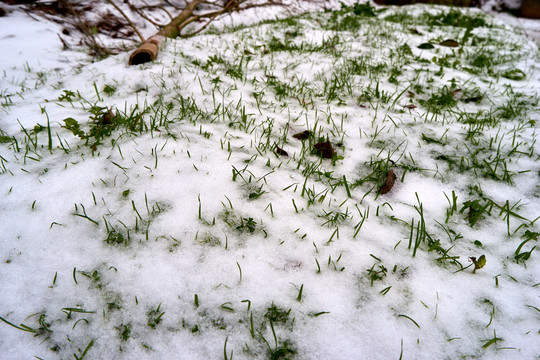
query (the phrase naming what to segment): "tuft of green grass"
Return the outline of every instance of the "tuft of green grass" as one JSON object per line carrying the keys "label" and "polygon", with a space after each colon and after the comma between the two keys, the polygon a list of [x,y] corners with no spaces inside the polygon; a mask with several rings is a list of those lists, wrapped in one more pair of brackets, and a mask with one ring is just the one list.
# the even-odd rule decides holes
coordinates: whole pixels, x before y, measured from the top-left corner
{"label": "tuft of green grass", "polygon": [[426,11],[417,16],[411,16],[405,9],[401,9],[393,14],[384,17],[385,21],[407,25],[417,25],[426,26],[431,28],[436,27],[453,27],[471,29],[482,27],[492,27],[485,14],[481,13],[469,13],[456,9],[451,9],[447,11],[434,12]]}
{"label": "tuft of green grass", "polygon": [[149,310],[147,314],[147,326],[153,329],[156,329],[157,327],[161,322],[162,318],[165,313],[165,312],[160,310],[161,308],[161,304],[159,304],[157,308]]}
{"label": "tuft of green grass", "polygon": [[289,316],[291,312],[291,309],[286,310],[278,307],[273,303],[271,303],[273,304],[269,307],[264,315],[264,317],[273,323],[287,323],[289,320]]}

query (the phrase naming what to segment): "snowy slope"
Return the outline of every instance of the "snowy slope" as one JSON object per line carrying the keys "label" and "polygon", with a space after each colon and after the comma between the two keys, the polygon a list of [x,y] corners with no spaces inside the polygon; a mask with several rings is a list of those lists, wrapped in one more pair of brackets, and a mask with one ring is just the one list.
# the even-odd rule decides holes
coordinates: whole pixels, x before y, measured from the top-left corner
{"label": "snowy slope", "polygon": [[[168,40],[155,63],[128,68],[127,54],[57,72],[45,55],[26,72],[17,63],[3,61],[0,126],[0,216],[2,227],[0,247],[0,345],[5,359],[84,357],[88,359],[216,359],[220,358],[373,359],[405,358],[418,359],[533,359],[539,356],[538,240],[540,149],[536,141],[540,74],[538,46],[519,30],[476,10],[418,6],[390,9],[370,17],[368,7],[352,7],[333,12],[313,12],[291,18],[209,32],[191,39]],[[379,193],[391,169],[397,178],[389,193]],[[326,142],[333,146],[329,159],[314,145]],[[447,39],[457,40],[458,48],[439,45]],[[307,130],[312,131],[304,141],[293,136]]]}

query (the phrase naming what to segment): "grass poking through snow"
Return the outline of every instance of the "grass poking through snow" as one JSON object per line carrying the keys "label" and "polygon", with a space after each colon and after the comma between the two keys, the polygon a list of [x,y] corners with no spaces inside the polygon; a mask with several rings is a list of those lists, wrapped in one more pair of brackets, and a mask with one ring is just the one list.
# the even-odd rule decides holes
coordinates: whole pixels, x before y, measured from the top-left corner
{"label": "grass poking through snow", "polygon": [[[127,69],[124,56],[113,57],[66,77],[43,76],[43,85],[14,94],[1,91],[0,168],[3,294],[0,304],[4,349],[21,340],[30,345],[24,354],[46,358],[268,358],[273,359],[352,358],[361,353],[366,358],[532,358],[538,354],[538,242],[540,152],[536,139],[539,102],[538,47],[509,27],[478,11],[428,6],[381,9],[359,4],[334,11],[315,12],[207,33],[191,39],[169,40],[157,62]],[[19,347],[6,355],[15,358]]]}

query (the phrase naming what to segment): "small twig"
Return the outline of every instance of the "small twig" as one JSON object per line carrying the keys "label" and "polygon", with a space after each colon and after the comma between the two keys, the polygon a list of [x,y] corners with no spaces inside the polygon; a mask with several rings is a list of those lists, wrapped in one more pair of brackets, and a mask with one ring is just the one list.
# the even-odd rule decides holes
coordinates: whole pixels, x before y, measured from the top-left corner
{"label": "small twig", "polygon": [[[143,8],[154,9],[156,8],[161,10],[167,14],[172,21],[173,17],[169,11],[162,6],[160,5],[150,5],[145,1],[142,2],[145,4],[145,7]],[[127,3],[131,6],[131,5],[128,1]]]}
{"label": "small twig", "polygon": [[170,12],[163,7],[160,6],[157,8],[163,11],[168,15],[171,20],[173,19],[173,17]]}
{"label": "small twig", "polygon": [[133,7],[132,10],[133,10],[142,18],[146,20],[158,28],[161,28],[165,26],[164,24],[160,24],[153,20],[148,16],[143,13],[141,9],[140,11],[139,9]]}
{"label": "small twig", "polygon": [[217,16],[221,15],[221,13],[219,14],[217,14],[211,18],[201,27],[197,30],[193,32],[188,34],[182,35],[181,36],[186,38],[194,36],[202,31],[206,28],[214,21]]}
{"label": "small twig", "polygon": [[103,57],[105,55],[109,55],[113,53],[103,45],[99,43],[91,29],[86,18],[81,16],[80,12],[76,11],[70,2],[68,9],[71,14],[76,20],[72,24],[83,36],[86,45],[90,47],[94,52],[93,56],[99,57]]}
{"label": "small twig", "polygon": [[71,48],[70,47],[64,39],[58,34],[57,35],[63,45],[63,50],[67,50]]}
{"label": "small twig", "polygon": [[179,9],[184,9],[172,3],[168,0],[164,0],[165,3],[174,8],[178,10]]}
{"label": "small twig", "polygon": [[[24,10],[26,14],[34,20],[39,21],[39,19],[32,14],[37,12],[33,10],[33,9],[25,7]],[[48,20],[49,20],[49,18],[41,13],[42,12],[37,11],[38,14],[44,18]]]}
{"label": "small twig", "polygon": [[124,13],[122,9],[121,9],[111,0],[107,0],[107,2],[111,4],[126,20],[128,23],[139,37],[141,40],[142,43],[143,41],[144,43],[145,39],[138,29],[133,23],[128,16]]}
{"label": "small twig", "polygon": [[[150,10],[158,8],[158,9],[162,9],[161,7],[148,5],[138,8],[129,2],[126,2],[130,9],[136,13],[142,18],[146,20],[159,29],[165,26],[164,24],[160,24],[155,21],[148,16],[143,12],[143,9],[150,9]],[[171,18],[172,20],[172,18],[169,13],[167,13]]]}
{"label": "small twig", "polygon": [[187,35],[186,36],[186,37],[193,36],[194,34],[199,32],[204,28],[218,16],[222,14],[226,11],[225,8],[212,12],[198,15],[194,15],[185,20],[185,21],[178,26],[178,28],[181,32],[186,26],[195,21],[197,21],[201,19],[201,18],[205,18],[210,17],[211,19],[200,29],[194,33]]}

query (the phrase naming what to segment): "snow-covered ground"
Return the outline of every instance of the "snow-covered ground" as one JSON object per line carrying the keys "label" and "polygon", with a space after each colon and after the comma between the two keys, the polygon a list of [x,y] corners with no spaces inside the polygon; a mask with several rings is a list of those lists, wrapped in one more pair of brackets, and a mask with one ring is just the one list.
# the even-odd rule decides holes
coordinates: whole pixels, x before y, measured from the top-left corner
{"label": "snow-covered ground", "polygon": [[540,308],[539,287],[540,147],[536,141],[540,90],[540,55],[537,45],[511,17],[494,18],[477,10],[424,6],[391,8],[369,17],[369,8],[357,6],[214,31],[189,39],[168,40],[154,63],[129,68],[127,52],[92,64],[82,51],[63,52],[57,25],[33,20],[19,12],[0,19],[0,44],[6,48],[0,60],[0,283],[0,346],[2,359],[44,358],[129,359],[395,359],[537,359],[540,355]]}

